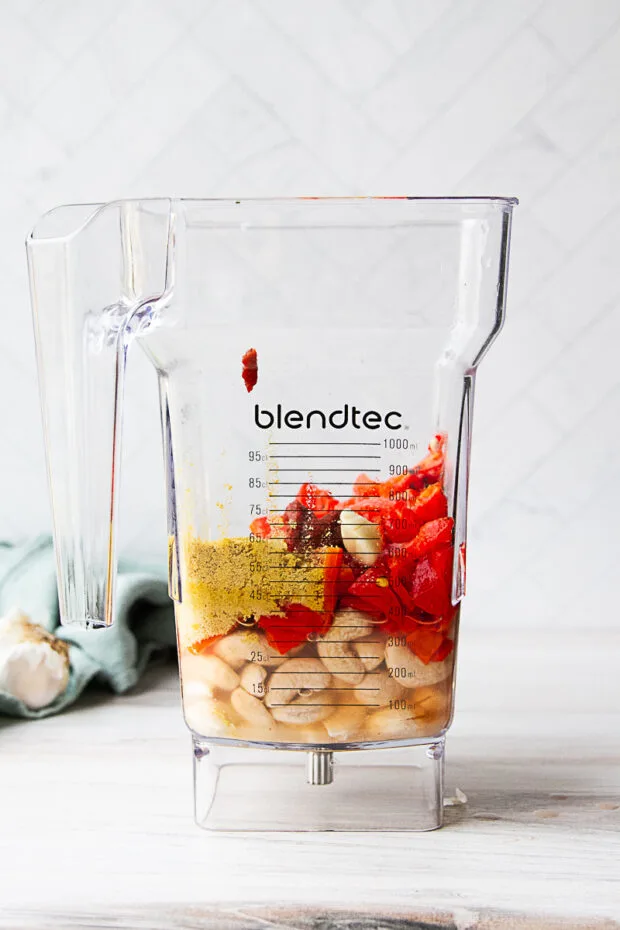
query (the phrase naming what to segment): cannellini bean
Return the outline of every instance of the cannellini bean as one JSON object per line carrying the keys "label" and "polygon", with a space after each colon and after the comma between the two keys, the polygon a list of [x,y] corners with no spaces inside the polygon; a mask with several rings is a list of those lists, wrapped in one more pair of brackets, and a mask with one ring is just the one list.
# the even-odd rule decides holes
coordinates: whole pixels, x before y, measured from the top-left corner
{"label": "cannellini bean", "polygon": [[361,729],[368,714],[367,708],[362,706],[341,706],[336,709],[333,714],[326,719],[323,725],[330,738],[339,742],[347,742],[355,738]]}
{"label": "cannellini bean", "polygon": [[335,707],[326,700],[321,701],[320,696],[316,694],[299,695],[294,701],[282,706],[273,706],[271,711],[274,719],[282,723],[295,724],[309,724],[325,720],[334,712]]}
{"label": "cannellini bean", "polygon": [[245,664],[250,662],[266,665],[277,665],[285,658],[275,655],[265,636],[254,629],[245,630],[238,630],[219,639],[212,648],[212,653],[220,658],[236,670],[240,668]]}
{"label": "cannellini bean", "polygon": [[426,735],[410,709],[396,710],[386,707],[369,715],[364,731],[364,736],[369,739],[381,740],[415,738]]}
{"label": "cannellini bean", "polygon": [[353,648],[360,658],[365,670],[370,671],[374,670],[384,661],[385,655],[385,640],[375,628],[375,632],[368,637],[357,641],[352,644]]}
{"label": "cannellini bean", "polygon": [[355,691],[355,698],[359,703],[371,706],[384,706],[391,700],[397,699],[404,693],[404,689],[397,679],[390,676],[386,669],[367,673],[361,683]]}
{"label": "cannellini bean", "polygon": [[336,677],[352,685],[361,684],[366,670],[365,665],[354,645],[355,641],[367,636],[373,629],[372,620],[368,614],[352,609],[344,609],[335,613],[333,622],[328,632],[317,640],[317,652],[327,669]]}
{"label": "cannellini bean", "polygon": [[413,693],[413,712],[416,719],[422,721],[440,729],[447,725],[450,715],[451,694],[444,681],[443,685],[431,687],[427,686],[416,688]]}
{"label": "cannellini bean", "polygon": [[197,700],[185,704],[184,709],[185,720],[190,728],[201,736],[235,736],[235,726],[232,720],[227,705],[223,702],[211,697],[204,700]]}
{"label": "cannellini bean", "polygon": [[323,744],[328,742],[329,738],[327,732],[323,723],[318,722],[309,724],[301,725],[278,723],[276,732],[272,738],[282,742],[295,743],[308,743]]}
{"label": "cannellini bean", "polygon": [[388,645],[385,650],[386,664],[389,669],[403,671],[398,680],[406,688],[416,688],[420,686],[432,685],[449,677],[452,666],[452,656],[440,662],[423,663],[407,646]]}
{"label": "cannellini bean", "polygon": [[269,708],[281,704],[287,704],[291,702],[302,692],[310,693],[319,692],[329,687],[331,680],[331,675],[319,659],[308,657],[300,657],[287,660],[271,674],[266,689],[265,703]]}
{"label": "cannellini bean", "polygon": [[251,695],[242,687],[234,690],[231,694],[231,704],[233,708],[243,719],[264,731],[275,730],[275,726],[274,719],[261,701]]}
{"label": "cannellini bean", "polygon": [[366,566],[372,566],[377,560],[382,551],[383,547],[379,526],[352,510],[343,510],[339,516],[342,540],[345,548],[357,561]]}
{"label": "cannellini bean", "polygon": [[188,704],[202,700],[207,700],[213,697],[213,688],[206,682],[200,679],[182,678],[182,694],[184,704]]}
{"label": "cannellini bean", "polygon": [[195,667],[199,672],[200,676],[209,685],[213,688],[225,691],[231,691],[239,686],[239,676],[234,670],[221,659],[214,655],[201,655]]}
{"label": "cannellini bean", "polygon": [[262,666],[255,663],[249,663],[240,671],[240,684],[243,689],[255,698],[262,699],[265,694],[265,683],[267,676],[267,670]]}

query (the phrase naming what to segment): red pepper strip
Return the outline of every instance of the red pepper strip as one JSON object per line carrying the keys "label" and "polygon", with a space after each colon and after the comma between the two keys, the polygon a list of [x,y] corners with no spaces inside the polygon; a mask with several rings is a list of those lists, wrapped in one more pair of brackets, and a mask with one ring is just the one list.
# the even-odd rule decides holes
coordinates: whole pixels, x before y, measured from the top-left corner
{"label": "red pepper strip", "polygon": [[413,573],[411,589],[412,599],[419,608],[430,614],[440,617],[453,613],[451,598],[453,552],[452,546],[432,552],[421,559],[416,565]]}
{"label": "red pepper strip", "polygon": [[195,655],[199,655],[220,639],[223,637],[220,634],[200,640],[187,648],[189,652]]}
{"label": "red pepper strip", "polygon": [[242,357],[242,377],[248,392],[252,391],[258,380],[258,366],[256,349],[252,348],[246,351]]}
{"label": "red pepper strip", "polygon": [[308,641],[308,636],[318,636],[328,631],[330,620],[326,615],[311,610],[304,605],[292,604],[286,608],[284,617],[275,615],[261,616],[258,621],[258,625],[264,630],[269,645],[282,655]]}
{"label": "red pepper strip", "polygon": [[390,562],[401,560],[401,565],[408,565],[441,546],[451,541],[454,521],[449,517],[445,517],[425,523],[411,542],[400,545],[394,545],[388,548]]}
{"label": "red pepper strip", "polygon": [[338,502],[328,490],[324,490],[313,484],[304,482],[301,486],[297,495],[297,500],[300,504],[313,512],[317,518],[322,517],[336,509]]}
{"label": "red pepper strip", "polygon": [[265,516],[256,518],[250,523],[250,532],[260,538],[268,538],[271,534],[271,528],[269,518]]}

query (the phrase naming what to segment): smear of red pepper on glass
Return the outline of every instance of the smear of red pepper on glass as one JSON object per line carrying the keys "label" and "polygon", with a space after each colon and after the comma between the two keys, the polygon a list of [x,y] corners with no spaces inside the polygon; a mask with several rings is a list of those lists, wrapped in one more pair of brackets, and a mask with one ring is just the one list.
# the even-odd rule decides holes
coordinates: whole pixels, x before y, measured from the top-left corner
{"label": "smear of red pepper on glass", "polygon": [[256,384],[258,379],[258,369],[257,352],[255,348],[251,348],[246,351],[242,357],[242,377],[248,392],[252,391]]}

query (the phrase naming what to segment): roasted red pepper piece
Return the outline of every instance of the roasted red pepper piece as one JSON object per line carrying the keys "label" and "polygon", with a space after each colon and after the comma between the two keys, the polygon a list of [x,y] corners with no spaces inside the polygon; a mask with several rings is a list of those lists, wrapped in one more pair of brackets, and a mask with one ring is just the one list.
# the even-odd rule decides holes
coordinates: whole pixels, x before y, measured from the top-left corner
{"label": "roasted red pepper piece", "polygon": [[429,452],[421,462],[403,475],[393,476],[380,484],[380,496],[394,500],[403,495],[409,490],[420,490],[429,485],[439,482],[442,476],[444,468],[444,459],[445,437],[438,434],[429,446]]}
{"label": "roasted red pepper piece", "polygon": [[381,624],[381,631],[388,635],[393,635],[397,636],[412,633],[418,628],[419,623],[416,617],[407,613],[402,613],[400,617],[388,618],[386,622]]}
{"label": "roasted red pepper piece", "polygon": [[287,607],[284,616],[271,615],[260,617],[257,624],[264,630],[269,645],[282,655],[308,641],[308,636],[317,636],[327,632],[330,624],[329,616],[314,611],[303,605],[292,604]]}
{"label": "roasted red pepper piece", "polygon": [[403,566],[408,565],[441,546],[451,542],[454,520],[448,516],[439,519],[430,521],[422,526],[417,534],[410,542],[398,545],[394,545],[389,548],[390,561],[400,561]]}
{"label": "roasted red pepper piece", "polygon": [[258,366],[256,349],[252,348],[246,351],[242,357],[242,377],[248,392],[252,391],[258,380]]}
{"label": "roasted red pepper piece", "polygon": [[413,539],[419,531],[422,521],[418,519],[414,510],[406,501],[395,501],[384,514],[381,521],[381,526],[384,538],[389,543],[407,542]]}
{"label": "roasted red pepper piece", "polygon": [[445,637],[442,643],[431,658],[431,661],[437,662],[442,661],[454,650],[454,641],[446,637]]}
{"label": "roasted red pepper piece", "polygon": [[323,615],[327,625],[331,624],[336,607],[338,596],[338,586],[343,560],[343,550],[335,550],[326,553],[324,565],[324,592]]}
{"label": "roasted red pepper piece", "polygon": [[297,499],[300,504],[313,512],[316,517],[320,518],[335,510],[338,505],[338,502],[329,491],[321,489],[316,485],[309,483],[303,483],[297,495]]}
{"label": "roasted red pepper piece", "polygon": [[340,568],[336,584],[336,594],[337,598],[345,595],[349,588],[356,578],[356,574],[351,566],[343,564]]}
{"label": "roasted red pepper piece", "polygon": [[355,497],[349,499],[339,506],[339,510],[352,510],[364,517],[372,522],[380,522],[382,515],[388,512],[393,505],[391,502],[380,497],[372,497]]}
{"label": "roasted red pepper piece", "polygon": [[271,534],[271,527],[269,523],[269,518],[265,516],[256,518],[250,523],[250,532],[255,536],[261,538],[268,538]]}
{"label": "roasted red pepper piece", "polygon": [[398,500],[400,495],[405,495],[408,490],[417,486],[414,477],[413,472],[409,471],[404,474],[391,477],[385,481],[380,486],[380,496],[389,500]]}
{"label": "roasted red pepper piece", "polygon": [[350,585],[345,595],[341,599],[339,604],[343,607],[349,607],[363,611],[380,618],[401,618],[405,612],[397,595],[390,585],[388,574],[384,566],[376,565],[364,572]]}
{"label": "roasted red pepper piece", "polygon": [[428,630],[423,628],[419,628],[407,636],[407,642],[411,650],[417,656],[426,664],[433,662],[443,661],[452,651],[454,647],[454,642],[447,637],[441,632]]}
{"label": "roasted red pepper piece", "polygon": [[419,608],[434,616],[443,617],[453,613],[451,597],[453,550],[449,547],[437,550],[422,558],[415,566],[412,577],[411,588],[412,599]]}
{"label": "roasted red pepper piece", "polygon": [[447,516],[448,510],[446,497],[439,483],[434,483],[423,489],[418,493],[414,501],[410,506],[414,516],[420,525],[439,518]]}
{"label": "roasted red pepper piece", "polygon": [[223,637],[220,634],[200,640],[188,647],[188,651],[197,656],[207,649],[220,639]]}
{"label": "roasted red pepper piece", "polygon": [[381,484],[373,480],[367,474],[363,473],[357,476],[357,478],[353,485],[353,496],[362,498],[367,497],[379,497]]}

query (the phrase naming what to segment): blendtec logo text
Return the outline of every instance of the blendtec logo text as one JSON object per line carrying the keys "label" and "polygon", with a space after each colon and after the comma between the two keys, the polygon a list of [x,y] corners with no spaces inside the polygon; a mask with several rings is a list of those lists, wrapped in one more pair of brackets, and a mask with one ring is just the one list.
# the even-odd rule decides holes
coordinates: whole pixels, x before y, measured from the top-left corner
{"label": "blendtec logo text", "polygon": [[356,429],[365,429],[376,430],[384,427],[391,430],[398,430],[402,428],[402,414],[397,411],[389,411],[383,415],[374,410],[364,411],[354,406],[345,405],[341,408],[328,412],[317,409],[310,410],[306,413],[296,409],[284,410],[281,404],[276,405],[275,413],[268,409],[261,409],[257,403],[254,408],[255,424],[261,429],[283,428],[298,429],[316,427],[323,429],[343,429],[350,426]]}

